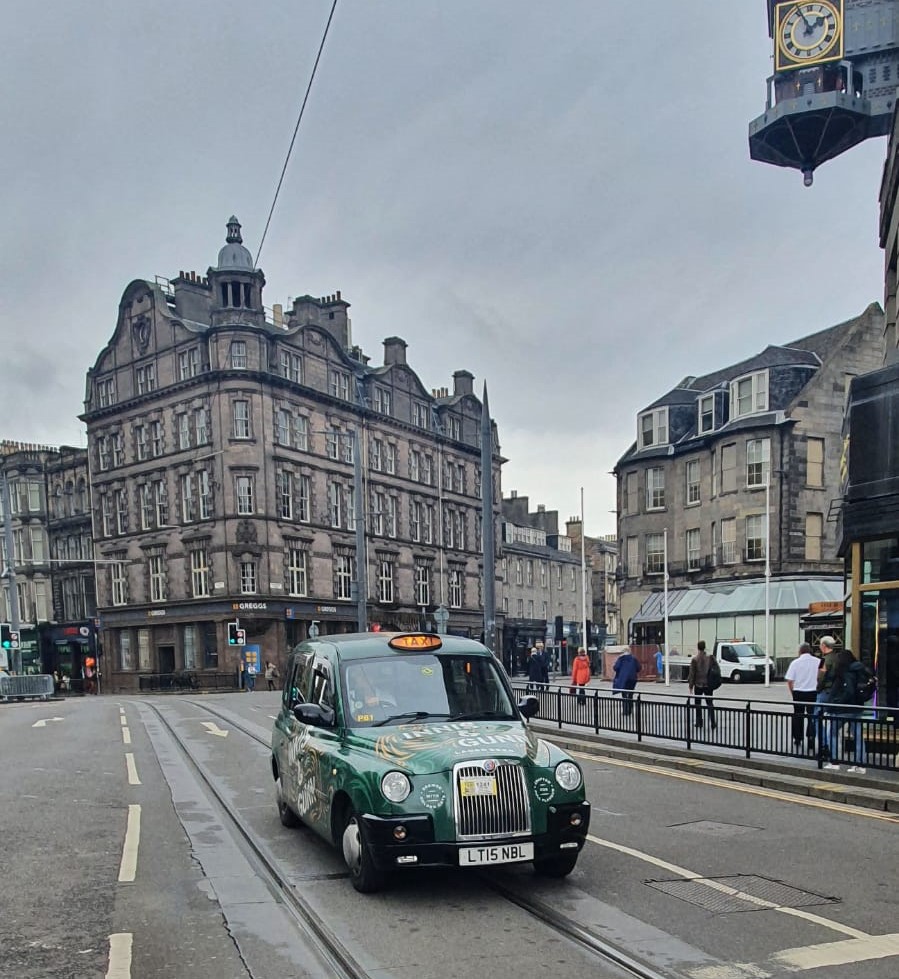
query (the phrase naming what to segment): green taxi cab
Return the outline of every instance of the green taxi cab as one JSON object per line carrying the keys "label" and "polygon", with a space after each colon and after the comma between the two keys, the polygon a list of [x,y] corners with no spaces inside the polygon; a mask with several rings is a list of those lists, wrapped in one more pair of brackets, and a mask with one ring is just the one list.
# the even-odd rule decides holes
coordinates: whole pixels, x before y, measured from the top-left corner
{"label": "green taxi cab", "polygon": [[299,644],[290,655],[280,710],[273,729],[271,762],[281,823],[289,827],[305,823],[341,851],[355,889],[365,893],[381,889],[392,871],[425,867],[475,867],[530,861],[539,874],[561,878],[573,870],[588,831],[590,812],[580,768],[562,749],[537,737],[526,722],[538,712],[538,698],[529,695],[517,703],[503,667],[485,646],[472,640],[446,635],[385,633],[361,633],[322,637]]}

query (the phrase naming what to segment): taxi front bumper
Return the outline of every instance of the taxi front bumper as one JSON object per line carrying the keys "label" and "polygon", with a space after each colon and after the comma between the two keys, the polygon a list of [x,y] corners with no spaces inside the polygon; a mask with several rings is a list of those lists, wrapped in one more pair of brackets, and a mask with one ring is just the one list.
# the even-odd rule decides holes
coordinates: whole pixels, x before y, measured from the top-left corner
{"label": "taxi front bumper", "polygon": [[428,813],[386,817],[364,814],[359,818],[365,846],[375,865],[381,870],[405,869],[419,867],[454,867],[460,865],[460,850],[475,848],[513,847],[519,844],[533,844],[533,860],[540,860],[582,848],[589,828],[590,804],[585,802],[552,806],[547,813],[547,831],[541,834],[498,838],[470,838],[460,841],[435,840],[433,819]]}

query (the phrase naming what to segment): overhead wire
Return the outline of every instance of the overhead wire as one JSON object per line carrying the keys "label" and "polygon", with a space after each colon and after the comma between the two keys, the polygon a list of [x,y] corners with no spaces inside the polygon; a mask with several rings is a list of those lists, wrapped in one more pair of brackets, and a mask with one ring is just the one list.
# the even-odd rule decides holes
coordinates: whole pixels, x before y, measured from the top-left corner
{"label": "overhead wire", "polygon": [[299,129],[305,110],[331,24],[337,4],[337,0],[333,0],[328,18],[310,76],[294,130],[277,185],[271,207],[267,218],[254,263],[254,267],[258,267],[259,260],[280,192]]}

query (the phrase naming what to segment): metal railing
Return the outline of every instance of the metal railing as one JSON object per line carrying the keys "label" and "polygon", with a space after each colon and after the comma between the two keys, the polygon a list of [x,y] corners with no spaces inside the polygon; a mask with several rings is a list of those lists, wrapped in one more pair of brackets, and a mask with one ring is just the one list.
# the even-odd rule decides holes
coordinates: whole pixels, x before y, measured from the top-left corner
{"label": "metal railing", "polygon": [[238,689],[238,678],[236,672],[204,672],[186,671],[169,673],[141,674],[138,678],[138,688],[140,692],[167,692]]}
{"label": "metal railing", "polygon": [[[750,758],[753,754],[808,759],[821,768],[827,759],[842,765],[891,770],[899,769],[899,709],[866,706],[858,716],[845,715],[827,705],[808,705],[815,710],[810,720],[803,716],[800,741],[794,740],[794,705],[700,697],[686,697],[653,693],[645,697],[635,691],[629,698],[617,692],[586,687],[582,694],[571,692],[569,685],[538,688],[515,680],[512,685],[517,695],[535,694],[540,701],[539,720],[555,723],[561,730],[563,725],[634,736],[638,742],[653,739],[682,743],[689,749],[699,746],[736,750]],[[836,734],[838,749],[830,759],[829,747]],[[863,740],[861,753],[855,751],[855,736]]]}
{"label": "metal railing", "polygon": [[28,675],[11,675],[1,674],[0,679],[0,701],[7,701],[13,699],[38,698],[44,700],[50,699],[54,692],[54,685],[53,676],[44,674]]}

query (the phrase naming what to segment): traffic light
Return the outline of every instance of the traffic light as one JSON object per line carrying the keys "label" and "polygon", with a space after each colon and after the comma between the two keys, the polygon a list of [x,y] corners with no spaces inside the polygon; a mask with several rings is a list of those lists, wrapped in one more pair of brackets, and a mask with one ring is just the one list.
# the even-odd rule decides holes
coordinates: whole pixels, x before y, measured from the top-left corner
{"label": "traffic light", "polygon": [[9,635],[9,639],[10,643],[9,648],[14,650],[19,649],[20,645],[20,634],[18,631],[14,631],[10,630]]}
{"label": "traffic light", "polygon": [[0,623],[0,647],[6,650],[17,649],[19,644],[19,632],[12,632],[10,623]]}
{"label": "traffic light", "polygon": [[239,628],[236,631],[236,640],[238,645],[242,646],[246,645],[246,630]]}
{"label": "traffic light", "polygon": [[227,622],[228,630],[228,645],[239,645],[239,640],[238,635],[241,630],[239,630],[239,624],[237,621]]}

